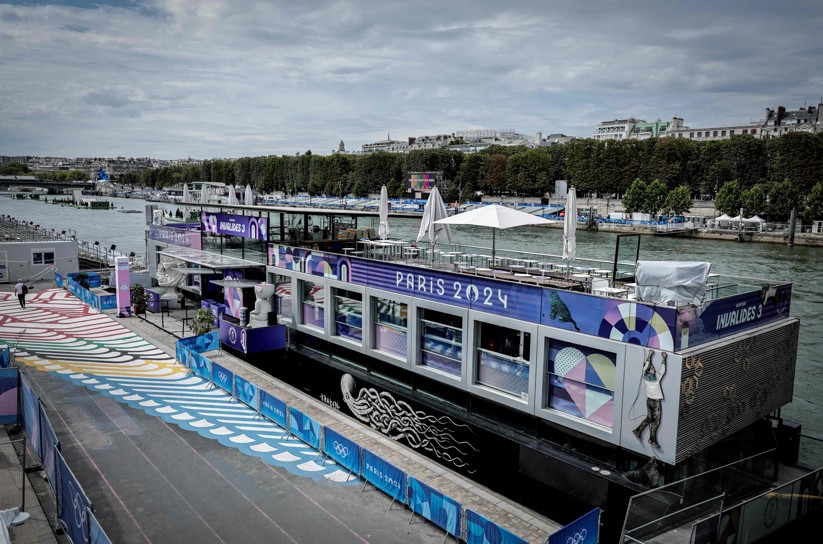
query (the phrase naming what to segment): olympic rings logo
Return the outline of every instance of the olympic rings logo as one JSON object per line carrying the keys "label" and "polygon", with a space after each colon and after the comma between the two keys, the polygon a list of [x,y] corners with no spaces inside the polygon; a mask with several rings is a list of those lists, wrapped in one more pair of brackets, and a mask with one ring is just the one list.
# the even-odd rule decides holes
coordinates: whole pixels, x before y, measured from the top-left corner
{"label": "olympic rings logo", "polygon": [[81,529],[85,527],[87,520],[87,514],[86,509],[80,499],[80,493],[76,491],[72,482],[69,482],[69,493],[72,497],[72,504],[74,512],[74,519],[76,527]]}
{"label": "olympic rings logo", "polygon": [[338,456],[344,457],[348,457],[349,451],[347,447],[341,444],[337,441],[335,440],[333,444],[334,449]]}
{"label": "olympic rings logo", "polygon": [[571,536],[567,538],[566,544],[580,544],[585,541],[587,536],[587,532],[585,528]]}

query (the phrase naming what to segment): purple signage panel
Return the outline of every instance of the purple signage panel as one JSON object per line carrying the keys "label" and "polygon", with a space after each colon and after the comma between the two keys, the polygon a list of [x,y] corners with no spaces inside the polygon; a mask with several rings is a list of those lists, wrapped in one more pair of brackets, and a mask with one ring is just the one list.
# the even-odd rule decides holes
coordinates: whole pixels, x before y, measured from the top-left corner
{"label": "purple signage panel", "polygon": [[764,286],[759,293],[745,293],[708,302],[701,307],[690,307],[682,308],[677,312],[675,328],[678,338],[680,349],[702,344],[717,338],[730,335],[788,317],[790,313],[791,299],[791,284],[780,286]]}
{"label": "purple signage panel", "polygon": [[201,238],[201,233],[198,231],[192,231],[177,227],[171,227],[151,224],[149,231],[149,239],[174,245],[195,249],[202,249]]}
{"label": "purple signage panel", "polygon": [[266,217],[255,217],[239,215],[201,212],[202,231],[214,234],[222,234],[265,241],[268,234],[268,222]]}
{"label": "purple signage panel", "polygon": [[541,288],[536,286],[475,277],[459,274],[346,257],[279,245],[276,251],[272,251],[273,266],[340,280],[469,309],[500,315],[539,324],[541,316]]}
{"label": "purple signage panel", "polygon": [[245,354],[250,354],[286,348],[286,326],[278,325],[266,327],[246,328],[240,327],[221,319],[219,327],[220,342],[224,345]]}

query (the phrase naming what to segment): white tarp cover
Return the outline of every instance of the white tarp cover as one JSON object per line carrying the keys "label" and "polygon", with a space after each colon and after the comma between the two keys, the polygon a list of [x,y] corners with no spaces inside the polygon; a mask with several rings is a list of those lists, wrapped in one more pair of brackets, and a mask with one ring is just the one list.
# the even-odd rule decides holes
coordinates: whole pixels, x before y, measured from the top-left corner
{"label": "white tarp cover", "polygon": [[157,268],[156,278],[159,286],[167,287],[184,285],[186,280],[187,275],[179,272],[175,269],[185,267],[185,262],[180,260],[169,257],[165,255],[161,255]]}
{"label": "white tarp cover", "polygon": [[701,304],[704,300],[707,281],[711,266],[710,262],[652,261],[638,261],[636,271],[636,291],[638,300],[655,304],[679,306],[689,304]]}
{"label": "white tarp cover", "polygon": [[744,220],[745,223],[761,223],[765,222],[765,220],[756,215],[753,216]]}

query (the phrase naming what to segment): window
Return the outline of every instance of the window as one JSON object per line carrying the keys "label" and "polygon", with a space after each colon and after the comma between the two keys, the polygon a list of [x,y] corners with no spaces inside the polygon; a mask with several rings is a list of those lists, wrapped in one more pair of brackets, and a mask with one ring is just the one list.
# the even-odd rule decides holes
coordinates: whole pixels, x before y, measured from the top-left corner
{"label": "window", "polygon": [[530,349],[530,333],[487,323],[479,323],[478,368],[477,379],[478,383],[512,394],[526,400],[528,393]]}
{"label": "window", "polygon": [[405,359],[407,355],[408,308],[407,304],[384,298],[374,298],[375,328],[375,349]]}
{"label": "window", "polygon": [[55,255],[53,250],[49,251],[32,251],[32,265],[47,265],[55,263]]}
{"label": "window", "polygon": [[292,294],[292,278],[288,276],[281,276],[277,275],[275,279],[276,286],[275,291],[277,316],[279,321],[280,318],[291,320],[293,319]]}
{"label": "window", "polygon": [[726,136],[726,131],[724,130],[722,131],[721,132],[721,136],[724,137]]}
{"label": "window", "polygon": [[729,132],[730,137],[735,135],[735,129],[731,129]]}
{"label": "window", "polygon": [[426,366],[456,376],[460,376],[462,368],[462,317],[422,308],[420,321],[421,347],[421,365]]}
{"label": "window", "polygon": [[567,343],[557,340],[549,340],[548,359],[547,369],[548,373],[548,407],[568,415],[613,429],[614,419],[614,394],[616,379],[616,369],[615,354],[580,345]]}
{"label": "window", "polygon": [[700,138],[702,137],[702,132],[697,132],[697,137]]}
{"label": "window", "polygon": [[714,131],[713,132],[713,136],[716,137],[718,136],[718,131],[716,130]]}
{"label": "window", "polygon": [[358,342],[362,342],[362,293],[351,291],[344,289],[335,289],[335,294],[334,298],[335,306],[335,327],[334,334]]}
{"label": "window", "polygon": [[324,308],[325,290],[324,286],[310,281],[302,281],[302,298],[303,324],[320,328],[324,328]]}
{"label": "window", "polygon": [[750,133],[753,135],[757,134],[756,133],[756,129],[751,129]]}
{"label": "window", "polygon": [[[695,133],[694,132],[690,132],[689,137],[690,138],[694,138]],[[698,134],[699,136],[699,133]]]}

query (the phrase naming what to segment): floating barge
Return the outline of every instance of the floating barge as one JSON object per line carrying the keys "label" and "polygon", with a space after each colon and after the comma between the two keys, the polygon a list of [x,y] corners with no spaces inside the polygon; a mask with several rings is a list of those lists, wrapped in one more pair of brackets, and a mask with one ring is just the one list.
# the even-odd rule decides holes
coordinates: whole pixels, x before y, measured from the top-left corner
{"label": "floating barge", "polygon": [[[376,213],[242,206],[227,208],[203,207],[200,230],[150,226],[149,261],[153,276],[171,266],[184,267],[184,294],[214,299],[214,285],[222,286],[228,324],[244,329],[242,308],[255,308],[254,285],[264,281],[274,287],[266,326],[288,328],[288,355],[273,353],[260,330],[255,335],[267,348],[256,353],[249,333],[247,344],[223,343],[271,374],[300,387],[317,398],[430,457],[564,523],[599,505],[603,510],[603,542],[643,540],[716,514],[716,505],[705,507],[721,492],[729,505],[771,485],[778,477],[777,458],[796,462],[800,428],[779,419],[779,409],[792,400],[800,322],[790,316],[792,285],[788,282],[728,278],[710,274],[707,262],[694,275],[703,281],[662,285],[666,290],[692,292],[688,301],[660,293],[663,264],[640,261],[640,235],[619,235],[613,263],[578,261],[573,268],[556,256],[501,251],[499,259],[483,249],[455,245],[419,246],[400,240],[348,239],[358,220],[376,218]],[[744,483],[717,482],[719,466],[744,475]],[[668,483],[690,481],[689,497],[667,490]],[[678,263],[666,270],[676,272],[695,263]]]}

